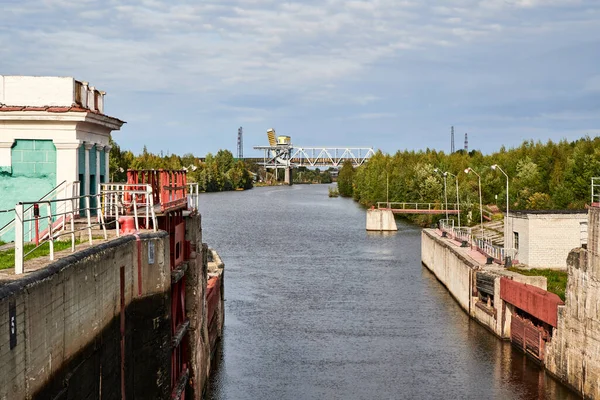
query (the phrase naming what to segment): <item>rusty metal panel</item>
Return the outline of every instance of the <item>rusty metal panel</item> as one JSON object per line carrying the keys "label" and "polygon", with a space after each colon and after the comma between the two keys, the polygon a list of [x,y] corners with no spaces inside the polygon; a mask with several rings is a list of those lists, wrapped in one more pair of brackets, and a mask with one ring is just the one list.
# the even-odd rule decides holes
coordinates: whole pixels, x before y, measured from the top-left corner
{"label": "rusty metal panel", "polygon": [[557,328],[557,310],[559,305],[565,304],[557,295],[533,286],[521,283],[502,277],[500,284],[500,293],[503,300],[509,303],[548,324]]}
{"label": "rusty metal panel", "polygon": [[540,337],[541,335],[539,330],[535,327],[526,323],[525,327],[525,347],[526,351],[538,359],[541,359],[540,352]]}
{"label": "rusty metal panel", "polygon": [[523,322],[520,318],[513,314],[511,321],[511,342],[519,348],[523,350],[524,348],[524,343],[525,327]]}
{"label": "rusty metal panel", "polygon": [[175,226],[175,231],[174,254],[174,267],[178,266],[184,261],[185,229],[185,221]]}
{"label": "rusty metal panel", "polygon": [[476,277],[476,286],[479,291],[493,296],[495,287],[495,276],[481,272],[477,272]]}

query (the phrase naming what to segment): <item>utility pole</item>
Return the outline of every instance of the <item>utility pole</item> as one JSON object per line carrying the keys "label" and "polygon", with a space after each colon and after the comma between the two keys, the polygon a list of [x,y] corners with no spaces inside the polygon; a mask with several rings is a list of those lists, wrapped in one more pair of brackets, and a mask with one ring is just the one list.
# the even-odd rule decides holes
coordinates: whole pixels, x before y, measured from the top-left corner
{"label": "utility pole", "polygon": [[243,159],[243,130],[241,126],[238,130],[237,149],[237,156],[238,160]]}
{"label": "utility pole", "polygon": [[454,128],[452,125],[451,130],[451,153],[454,153],[455,151],[454,131]]}

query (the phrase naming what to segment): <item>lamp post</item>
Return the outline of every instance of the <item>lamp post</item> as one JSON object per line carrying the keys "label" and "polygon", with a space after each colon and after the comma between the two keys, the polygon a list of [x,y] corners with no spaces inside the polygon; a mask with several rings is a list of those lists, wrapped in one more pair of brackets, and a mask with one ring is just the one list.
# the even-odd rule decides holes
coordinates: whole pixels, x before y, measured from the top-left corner
{"label": "lamp post", "polygon": [[[506,178],[506,217],[505,228],[506,226],[505,232],[508,232],[508,226],[509,204],[509,178],[507,174],[501,169],[499,165],[495,164],[491,166],[492,171],[493,170],[498,170],[504,174]],[[505,252],[506,254],[507,246],[507,241],[508,237],[506,237],[504,243]]]}
{"label": "lamp post", "polygon": [[483,216],[482,203],[481,182],[480,175],[474,171],[471,167],[469,167],[464,170],[464,172],[468,174],[468,173],[473,172],[478,178],[479,195],[480,209],[480,219],[482,234],[485,238],[485,233],[483,226]]}
{"label": "lamp post", "polygon": [[446,175],[450,175],[454,177],[455,178],[456,186],[456,196],[458,215],[458,227],[460,230],[461,225],[460,224],[460,211],[459,194],[458,177],[455,175],[449,172],[444,172],[444,178]]}
{"label": "lamp post", "polygon": [[439,173],[437,172],[442,172],[442,174],[444,178],[444,200],[445,198],[444,206],[445,210],[446,220],[448,220],[448,216],[447,197],[447,186],[446,173],[439,170],[440,169],[436,168],[435,167],[434,172]]}

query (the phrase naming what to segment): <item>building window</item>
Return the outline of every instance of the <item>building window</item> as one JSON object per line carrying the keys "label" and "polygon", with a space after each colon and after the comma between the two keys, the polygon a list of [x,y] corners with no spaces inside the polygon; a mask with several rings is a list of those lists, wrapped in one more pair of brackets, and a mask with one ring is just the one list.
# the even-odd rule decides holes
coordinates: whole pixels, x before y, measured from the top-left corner
{"label": "building window", "polygon": [[514,249],[518,250],[519,248],[519,233],[517,232],[513,232],[513,245]]}

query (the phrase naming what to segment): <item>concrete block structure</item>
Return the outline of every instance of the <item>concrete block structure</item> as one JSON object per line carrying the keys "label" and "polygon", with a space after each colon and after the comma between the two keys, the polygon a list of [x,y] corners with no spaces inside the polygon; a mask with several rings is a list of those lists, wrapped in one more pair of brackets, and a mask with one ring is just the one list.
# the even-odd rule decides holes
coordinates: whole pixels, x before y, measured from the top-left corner
{"label": "concrete block structure", "polygon": [[396,231],[398,230],[392,210],[374,209],[368,209],[366,215],[366,231]]}
{"label": "concrete block structure", "polygon": [[[110,139],[111,132],[120,129],[124,122],[104,114],[104,93],[85,82],[69,77],[0,76],[0,193],[0,210],[13,208],[18,201],[36,201],[65,181],[67,185],[79,181],[81,194],[95,194],[99,183],[108,182],[110,177],[109,165]],[[0,214],[0,228],[14,217],[10,213]],[[0,238],[5,242],[13,238]]]}
{"label": "concrete block structure", "polygon": [[600,398],[600,208],[596,206],[589,209],[589,241],[586,249],[582,248],[575,249],[568,255],[568,279],[565,305],[558,309],[558,329],[551,345],[547,350],[546,368],[555,376],[570,386],[586,398]]}
{"label": "concrete block structure", "polygon": [[507,218],[504,230],[505,244],[508,249],[514,249],[514,255],[513,260],[532,268],[543,268],[566,269],[569,252],[573,249],[581,246],[587,239],[587,210],[553,210],[551,211],[512,211]]}

